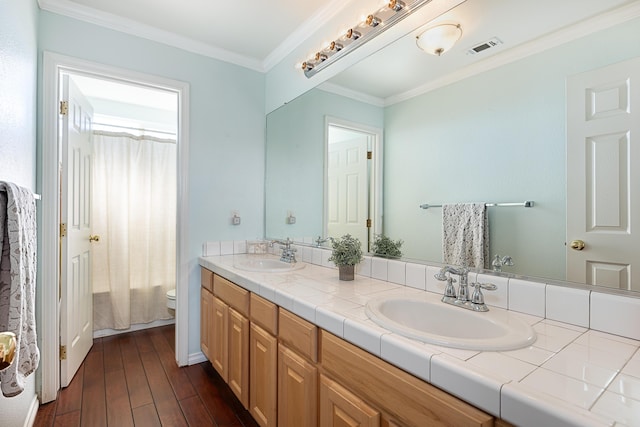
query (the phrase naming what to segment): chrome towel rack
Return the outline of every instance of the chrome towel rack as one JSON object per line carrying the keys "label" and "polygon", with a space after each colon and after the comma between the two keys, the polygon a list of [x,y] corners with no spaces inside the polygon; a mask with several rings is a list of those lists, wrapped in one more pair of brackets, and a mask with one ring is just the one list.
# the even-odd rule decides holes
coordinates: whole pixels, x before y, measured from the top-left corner
{"label": "chrome towel rack", "polygon": [[[534,201],[524,201],[526,202],[500,203],[486,203],[485,205],[488,207],[507,207],[514,206],[521,207],[530,208],[534,206]],[[441,204],[421,204],[419,207],[422,209],[436,208],[444,206]]]}

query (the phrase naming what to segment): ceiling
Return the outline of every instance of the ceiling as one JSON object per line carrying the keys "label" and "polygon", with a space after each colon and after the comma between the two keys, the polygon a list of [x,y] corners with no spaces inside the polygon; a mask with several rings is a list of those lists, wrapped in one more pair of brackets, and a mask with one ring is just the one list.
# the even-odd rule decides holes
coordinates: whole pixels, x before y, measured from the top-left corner
{"label": "ceiling", "polygon": [[[468,0],[431,22],[416,29],[377,53],[366,58],[330,80],[334,84],[379,99],[385,105],[410,97],[421,85],[431,89],[439,82],[448,83],[457,75],[468,76],[471,68],[482,71],[488,67],[487,62],[502,63],[496,58],[501,55],[517,59],[600,29],[602,19],[595,23],[589,19],[606,12],[613,11],[622,6],[640,3],[636,0]],[[425,30],[441,23],[459,23],[464,31],[462,37],[452,49],[439,57],[425,53],[416,47],[416,36]],[[479,53],[471,54],[469,49],[496,37],[503,43]],[[634,18],[628,14],[622,19]]]}
{"label": "ceiling", "polygon": [[[275,65],[304,40],[302,35],[311,33],[322,27],[321,19],[336,15],[344,5],[358,0],[249,0],[230,2],[218,0],[54,0],[38,0],[41,8],[123,31],[134,32],[144,31],[145,37],[265,72]],[[437,80],[490,57],[601,13],[624,5],[640,3],[639,0],[468,0],[436,20],[436,22],[453,22],[462,24],[463,36],[456,46],[440,58],[420,52],[415,45],[415,34],[434,23],[428,23],[392,45],[392,57],[374,55],[332,79],[332,83],[384,100],[406,92],[422,82]],[[498,47],[475,55],[467,55],[468,48],[496,36],[504,43]]]}

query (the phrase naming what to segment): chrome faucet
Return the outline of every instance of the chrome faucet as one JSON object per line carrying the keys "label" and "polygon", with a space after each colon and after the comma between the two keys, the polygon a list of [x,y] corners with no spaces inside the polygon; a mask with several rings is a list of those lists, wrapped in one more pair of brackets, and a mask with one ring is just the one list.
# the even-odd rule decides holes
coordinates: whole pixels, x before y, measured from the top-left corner
{"label": "chrome faucet", "polygon": [[496,254],[494,259],[492,263],[492,267],[494,271],[499,272],[501,272],[503,266],[513,266],[515,265],[511,256],[505,255],[506,256],[501,256]]}
{"label": "chrome faucet", "polygon": [[275,240],[271,242],[271,246],[275,243],[279,244],[282,251],[280,261],[290,263],[292,264],[297,262],[295,257],[295,253],[297,249],[290,247],[293,242],[288,236],[287,239],[284,241]]}
{"label": "chrome faucet", "polygon": [[318,247],[322,244],[332,239],[330,238],[332,237],[328,237],[323,239],[322,236],[318,236],[315,240],[316,247]]}
{"label": "chrome faucet", "polygon": [[[469,290],[468,277],[469,269],[465,267],[458,269],[448,266],[444,266],[434,277],[440,281],[447,281],[447,285],[443,296],[442,301],[449,304],[475,311],[485,312],[489,310],[484,301],[484,297],[482,293],[482,289],[489,290],[496,290],[496,285],[488,283],[483,284],[479,283],[472,283],[474,290],[473,295],[469,299]],[[455,280],[451,278],[451,274],[458,275],[460,280],[457,293],[453,285]]]}

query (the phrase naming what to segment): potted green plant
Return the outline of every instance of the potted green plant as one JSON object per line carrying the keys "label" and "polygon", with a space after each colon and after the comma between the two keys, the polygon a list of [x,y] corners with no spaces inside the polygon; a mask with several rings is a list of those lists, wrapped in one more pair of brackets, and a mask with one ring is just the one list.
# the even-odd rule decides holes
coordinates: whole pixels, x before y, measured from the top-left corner
{"label": "potted green plant", "polygon": [[394,241],[388,237],[381,234],[375,236],[374,241],[371,248],[374,255],[383,257],[392,258],[399,258],[403,255],[400,249],[403,243],[401,239]]}
{"label": "potted green plant", "polygon": [[361,243],[359,239],[354,237],[349,234],[347,234],[339,238],[330,238],[332,246],[332,254],[328,261],[333,261],[339,270],[339,279],[347,281],[350,280],[354,280],[354,273],[355,265],[357,264],[363,259]]}

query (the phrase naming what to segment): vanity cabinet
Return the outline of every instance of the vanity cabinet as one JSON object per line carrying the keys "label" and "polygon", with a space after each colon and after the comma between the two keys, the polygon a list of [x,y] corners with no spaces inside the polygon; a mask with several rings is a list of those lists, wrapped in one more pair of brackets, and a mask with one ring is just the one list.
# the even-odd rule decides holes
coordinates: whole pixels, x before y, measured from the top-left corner
{"label": "vanity cabinet", "polygon": [[499,420],[326,331],[265,299],[246,290],[203,268],[201,294],[201,348],[212,364],[261,427],[319,427],[342,426],[385,427],[458,426],[509,427],[509,423]]}
{"label": "vanity cabinet", "polygon": [[249,371],[249,411],[258,424],[262,427],[277,426],[277,396],[278,380],[277,376],[278,362],[277,324],[278,306],[254,294],[251,294],[250,315],[250,337],[249,352],[250,356]]}
{"label": "vanity cabinet", "polygon": [[212,291],[213,287],[213,273],[210,271],[205,269],[201,269],[201,293],[200,306],[201,310],[200,333],[200,346],[203,353],[208,359],[211,359],[210,348],[211,348],[212,332],[213,300],[213,295]]}
{"label": "vanity cabinet", "polygon": [[219,276],[214,274],[213,281],[213,295],[212,340],[210,352],[211,356],[210,360],[213,366],[227,383],[245,408],[249,408],[249,299],[250,295],[248,291]]}
{"label": "vanity cabinet", "polygon": [[318,370],[316,365],[317,359],[318,327],[283,309],[279,309],[278,378],[278,427],[318,427]]}

